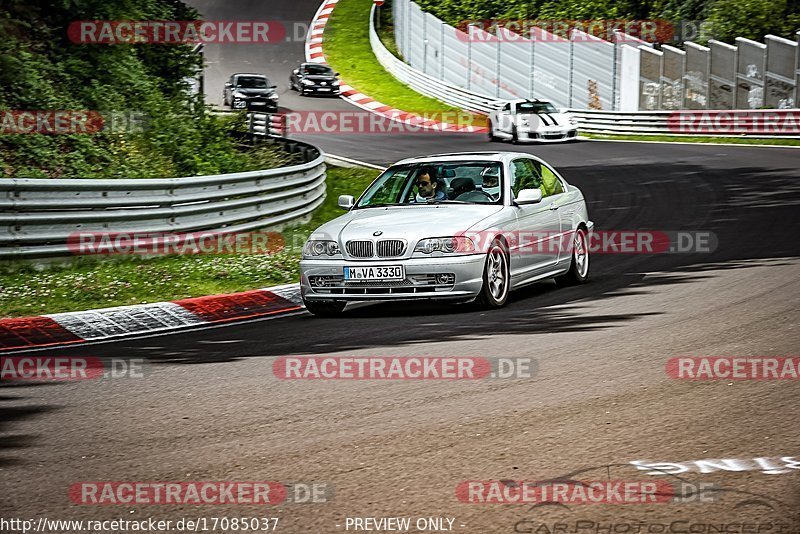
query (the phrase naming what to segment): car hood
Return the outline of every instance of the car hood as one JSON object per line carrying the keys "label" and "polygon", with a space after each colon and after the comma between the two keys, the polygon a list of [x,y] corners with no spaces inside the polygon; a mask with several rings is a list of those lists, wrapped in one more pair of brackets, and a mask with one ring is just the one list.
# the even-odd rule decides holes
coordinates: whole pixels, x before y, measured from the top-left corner
{"label": "car hood", "polygon": [[[420,239],[431,237],[442,237],[458,235],[469,230],[481,221],[503,209],[501,205],[439,204],[428,206],[404,206],[380,208],[357,209],[329,222],[317,229],[311,237],[319,238],[336,239],[341,245],[350,240],[405,239],[411,245]],[[374,232],[383,232],[375,237]]]}
{"label": "car hood", "polygon": [[274,91],[273,89],[265,88],[261,89],[257,88],[240,88],[235,90],[246,95],[251,96],[267,96],[271,95]]}
{"label": "car hood", "polygon": [[318,75],[307,75],[303,78],[315,82],[315,83],[324,81],[328,82],[332,82],[336,80],[336,77],[332,76]]}
{"label": "car hood", "polygon": [[529,117],[539,121],[542,126],[569,126],[570,124],[569,116],[563,113],[539,113],[537,114],[531,113],[518,114],[519,117]]}

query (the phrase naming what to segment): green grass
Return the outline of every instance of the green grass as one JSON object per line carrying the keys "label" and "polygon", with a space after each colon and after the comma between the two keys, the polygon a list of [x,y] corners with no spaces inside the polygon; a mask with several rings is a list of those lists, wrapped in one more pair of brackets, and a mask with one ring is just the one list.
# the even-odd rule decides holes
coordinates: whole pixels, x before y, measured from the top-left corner
{"label": "green grass", "polygon": [[800,146],[800,139],[760,139],[744,137],[714,137],[674,136],[652,135],[620,135],[598,134],[579,132],[582,137],[601,140],[621,140],[644,141],[673,142],[684,142],[714,144],[723,143],[749,145],[759,145],[763,146],[778,145]]}
{"label": "green grass", "polygon": [[[341,0],[336,6],[325,28],[323,48],[328,62],[336,71],[340,72],[342,81],[378,101],[395,108],[411,112],[431,114],[445,112],[465,113],[459,109],[422,95],[400,82],[384,69],[373,53],[369,41],[369,16],[372,0]],[[383,33],[385,41],[394,40],[386,38],[391,32],[385,27]],[[382,12],[389,12],[390,8],[387,4],[382,7]],[[398,50],[394,47],[389,49],[397,56]],[[382,13],[382,20],[386,20],[387,13]]]}
{"label": "green grass", "polygon": [[377,175],[379,171],[329,167],[327,196],[323,204],[312,215],[309,223],[282,231],[286,248],[277,254],[233,255],[167,256],[151,258],[124,256],[116,258],[100,257],[84,257],[65,265],[56,265],[40,270],[29,264],[11,264],[0,267],[0,317],[24,316],[171,300],[212,294],[236,292],[298,281],[301,248],[306,236],[321,224],[344,213],[336,206],[339,194],[359,195]]}

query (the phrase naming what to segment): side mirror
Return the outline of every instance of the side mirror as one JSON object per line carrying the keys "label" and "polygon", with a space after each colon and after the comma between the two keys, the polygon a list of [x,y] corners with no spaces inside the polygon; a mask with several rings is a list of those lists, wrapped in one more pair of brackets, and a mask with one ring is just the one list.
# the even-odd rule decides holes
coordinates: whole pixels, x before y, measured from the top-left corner
{"label": "side mirror", "polygon": [[354,206],[355,200],[352,195],[340,195],[338,198],[338,206],[343,209],[349,210]]}
{"label": "side mirror", "polygon": [[293,74],[298,74],[299,72],[299,68],[298,70],[297,68],[293,70]]}
{"label": "side mirror", "polygon": [[227,82],[223,85],[225,85],[225,87],[232,87],[232,84],[229,82]]}
{"label": "side mirror", "polygon": [[524,189],[519,192],[515,200],[517,204],[535,204],[541,202],[543,195],[541,189]]}
{"label": "side mirror", "polygon": [[276,85],[272,85],[268,87],[271,89],[276,89],[277,87]]}
{"label": "side mirror", "polygon": [[340,74],[339,72],[335,72],[334,75],[335,76],[339,76]]}

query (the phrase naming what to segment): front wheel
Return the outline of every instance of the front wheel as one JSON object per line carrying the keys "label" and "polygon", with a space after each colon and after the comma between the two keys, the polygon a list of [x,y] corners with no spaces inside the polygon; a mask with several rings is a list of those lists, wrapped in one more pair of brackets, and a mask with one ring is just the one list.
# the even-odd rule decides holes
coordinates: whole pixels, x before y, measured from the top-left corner
{"label": "front wheel", "polygon": [[589,275],[589,252],[588,239],[586,230],[582,228],[578,228],[575,232],[573,238],[571,264],[569,270],[563,275],[556,277],[556,281],[562,285],[576,285],[585,283],[588,279]]}
{"label": "front wheel", "polygon": [[483,285],[477,299],[477,304],[483,308],[499,308],[505,305],[508,298],[510,287],[510,272],[508,254],[501,242],[495,240],[492,244],[487,254],[483,275]]}
{"label": "front wheel", "polygon": [[346,305],[345,301],[325,300],[320,301],[316,300],[304,300],[303,301],[306,308],[312,315],[323,317],[332,317],[340,315],[343,311]]}
{"label": "front wheel", "polygon": [[488,124],[488,138],[489,142],[493,142],[497,141],[498,138],[494,135],[493,125],[491,121],[489,121]]}

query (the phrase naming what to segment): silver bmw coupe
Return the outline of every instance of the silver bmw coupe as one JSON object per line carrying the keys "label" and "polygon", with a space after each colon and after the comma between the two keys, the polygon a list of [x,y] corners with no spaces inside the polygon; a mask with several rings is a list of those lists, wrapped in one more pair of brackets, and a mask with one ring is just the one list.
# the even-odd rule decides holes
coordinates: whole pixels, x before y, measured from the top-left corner
{"label": "silver bmw coupe", "polygon": [[553,278],[564,284],[584,283],[589,275],[589,238],[593,228],[581,190],[570,184],[551,166],[536,156],[513,152],[476,152],[434,155],[403,160],[383,171],[356,201],[352,195],[340,195],[338,204],[349,212],[319,227],[305,243],[301,264],[301,294],[306,307],[311,314],[329,316],[341,313],[348,302],[423,299],[449,299],[455,301],[475,301],[485,309],[505,306],[510,291],[542,279]]}

